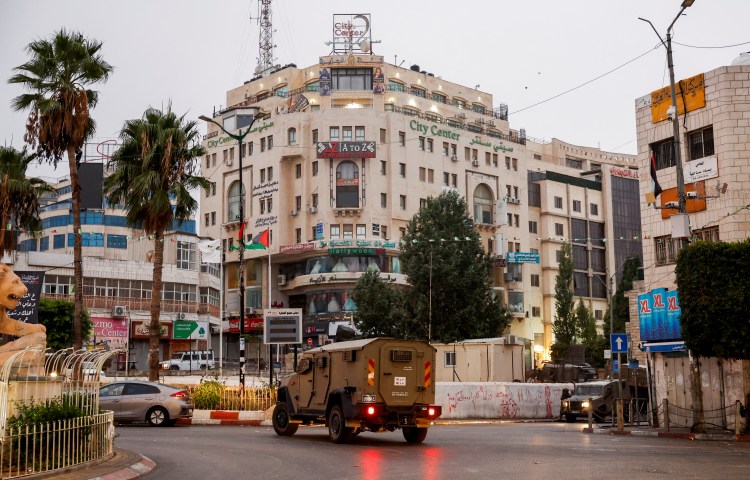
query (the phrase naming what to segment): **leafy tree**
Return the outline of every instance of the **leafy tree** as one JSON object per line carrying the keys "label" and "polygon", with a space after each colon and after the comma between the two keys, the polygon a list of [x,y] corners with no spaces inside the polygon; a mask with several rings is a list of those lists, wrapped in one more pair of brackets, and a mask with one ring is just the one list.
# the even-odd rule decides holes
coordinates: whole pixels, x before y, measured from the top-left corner
{"label": "leafy tree", "polygon": [[76,350],[82,347],[83,275],[82,261],[80,187],[78,179],[78,164],[76,153],[82,151],[85,139],[94,132],[94,122],[89,113],[98,102],[98,94],[88,87],[106,81],[113,69],[101,56],[102,42],[85,38],[82,34],[61,29],[49,39],[41,39],[31,42],[28,46],[29,61],[15,68],[16,74],[9,79],[9,83],[22,85],[28,92],[13,98],[12,107],[17,111],[30,109],[26,127],[25,139],[41,158],[50,162],[56,167],[63,155],[67,155],[72,191],[72,206],[73,212],[75,305],[73,327],[73,343]]}
{"label": "leafy tree", "polygon": [[[629,299],[624,294],[633,289],[633,283],[638,277],[638,270],[641,266],[640,257],[633,257],[626,260],[622,266],[622,274],[612,301],[613,305],[613,327],[615,332],[625,332],[625,324],[630,321]],[[609,306],[605,314],[605,319],[604,334],[608,337],[611,332],[609,330]]]}
{"label": "leafy tree", "polygon": [[408,296],[407,306],[416,323],[421,326],[418,336],[443,342],[459,341],[469,338],[495,337],[501,334],[511,319],[509,312],[493,295],[491,274],[492,259],[483,249],[472,220],[467,214],[467,203],[456,191],[442,193],[437,197],[431,197],[409,223],[401,244],[401,264],[411,286]]}
{"label": "leafy tree", "polygon": [[45,192],[55,191],[52,187],[42,180],[35,177],[28,178],[26,174],[29,163],[36,158],[36,154],[29,154],[25,146],[21,152],[12,147],[0,146],[0,255],[9,252],[14,246],[15,232],[19,229],[24,229],[34,235],[41,230],[41,222],[39,218],[39,197]]}
{"label": "leafy tree", "polygon": [[195,174],[199,166],[196,159],[205,154],[205,150],[199,143],[199,134],[194,121],[188,121],[172,112],[170,103],[165,111],[153,108],[147,109],[142,118],[126,121],[120,135],[122,143],[107,165],[114,172],[104,180],[104,189],[110,204],[124,204],[127,224],[133,228],[141,228],[154,239],[154,247],[149,349],[149,380],[158,381],[159,373],[160,308],[161,303],[164,233],[175,221],[179,224],[189,220],[198,207],[198,203],[190,194],[190,189],[208,188],[210,182],[205,178]]}
{"label": "leafy tree", "polygon": [[563,358],[567,356],[571,345],[575,344],[575,339],[578,329],[574,309],[575,303],[572,288],[573,271],[572,250],[570,242],[562,244],[558,273],[555,284],[555,318],[552,327],[555,338],[555,342],[552,347],[554,358]]}
{"label": "leafy tree", "polygon": [[675,272],[679,295],[681,333],[687,347],[696,356],[749,360],[750,356],[750,280],[750,240],[736,243],[725,243],[697,242],[683,248],[678,256]]}
{"label": "leafy tree", "polygon": [[398,338],[408,338],[417,336],[418,332],[414,332],[415,325],[409,321],[404,308],[404,295],[402,289],[384,282],[377,271],[367,271],[362,275],[353,289],[352,296],[357,306],[357,314],[355,322],[357,329],[361,331],[364,337],[388,336]]}
{"label": "leafy tree", "polygon": [[581,343],[589,347],[594,345],[598,336],[596,328],[596,321],[594,317],[580,298],[575,310],[575,314],[577,330],[577,337]]}
{"label": "leafy tree", "polygon": [[[39,304],[39,323],[45,325],[47,338],[47,347],[56,350],[64,349],[73,346],[73,321],[75,309],[72,301],[41,298]],[[93,324],[89,317],[88,311],[84,308],[82,311],[82,333],[85,338],[89,338],[93,328]]]}

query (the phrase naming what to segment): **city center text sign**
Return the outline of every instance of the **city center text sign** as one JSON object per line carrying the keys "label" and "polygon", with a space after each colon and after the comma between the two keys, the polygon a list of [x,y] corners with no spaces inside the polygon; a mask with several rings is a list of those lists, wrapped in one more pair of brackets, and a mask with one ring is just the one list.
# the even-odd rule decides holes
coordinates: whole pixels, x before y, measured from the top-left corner
{"label": "city center text sign", "polygon": [[264,321],[264,336],[265,344],[302,344],[302,308],[289,308],[287,309],[271,309],[265,310]]}

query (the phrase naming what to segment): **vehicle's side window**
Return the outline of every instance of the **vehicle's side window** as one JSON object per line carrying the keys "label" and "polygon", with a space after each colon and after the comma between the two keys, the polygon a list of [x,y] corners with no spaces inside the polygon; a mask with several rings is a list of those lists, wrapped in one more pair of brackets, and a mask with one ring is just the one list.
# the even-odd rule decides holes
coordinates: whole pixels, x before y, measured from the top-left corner
{"label": "vehicle's side window", "polygon": [[122,394],[124,388],[124,384],[114,384],[100,389],[100,396],[118,396]]}
{"label": "vehicle's side window", "polygon": [[301,359],[298,365],[297,369],[297,373],[303,374],[308,372],[311,371],[311,367],[312,365],[309,358],[306,357]]}
{"label": "vehicle's side window", "polygon": [[125,389],[124,395],[138,395],[158,393],[160,391],[155,386],[142,384],[128,384]]}

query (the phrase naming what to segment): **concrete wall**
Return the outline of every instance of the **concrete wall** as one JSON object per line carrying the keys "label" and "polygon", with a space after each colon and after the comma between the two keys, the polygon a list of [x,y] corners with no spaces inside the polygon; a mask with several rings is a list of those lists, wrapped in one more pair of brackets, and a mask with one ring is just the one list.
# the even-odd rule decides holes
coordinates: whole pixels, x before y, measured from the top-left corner
{"label": "concrete wall", "polygon": [[441,419],[559,419],[562,388],[574,389],[573,384],[555,383],[522,383],[488,382],[456,383],[452,382],[437,382],[436,387],[436,403],[442,406]]}

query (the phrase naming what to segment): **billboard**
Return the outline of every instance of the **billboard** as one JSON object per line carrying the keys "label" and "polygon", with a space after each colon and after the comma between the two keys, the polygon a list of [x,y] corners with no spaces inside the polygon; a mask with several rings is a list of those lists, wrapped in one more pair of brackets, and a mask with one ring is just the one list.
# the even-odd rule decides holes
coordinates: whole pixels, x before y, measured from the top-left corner
{"label": "billboard", "polygon": [[[679,115],[705,107],[706,103],[705,96],[705,91],[704,74],[702,73],[680,81],[676,84],[676,97],[678,113]],[[668,86],[651,93],[651,100],[652,122],[654,124],[668,119],[667,111],[672,104],[671,95],[671,87]]]}
{"label": "billboard", "polygon": [[681,312],[679,305],[677,290],[669,291],[663,289],[654,289],[649,293],[638,295],[638,313],[641,341],[655,341],[680,340],[681,336],[680,318]]}
{"label": "billboard", "polygon": [[41,294],[44,277],[44,271],[16,271],[15,273],[26,287],[28,291],[19,301],[15,309],[7,312],[9,317],[22,322],[29,323],[38,323],[38,305]]}
{"label": "billboard", "polygon": [[341,159],[350,158],[376,158],[376,146],[374,141],[344,141],[342,142],[318,142],[316,150],[316,158],[322,159],[327,158]]}
{"label": "billboard", "polygon": [[302,344],[302,308],[289,308],[287,309],[271,309],[265,310],[264,333],[264,339],[266,344]]}

